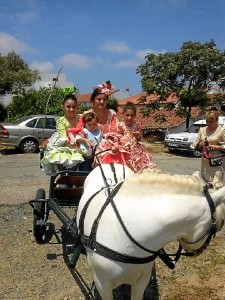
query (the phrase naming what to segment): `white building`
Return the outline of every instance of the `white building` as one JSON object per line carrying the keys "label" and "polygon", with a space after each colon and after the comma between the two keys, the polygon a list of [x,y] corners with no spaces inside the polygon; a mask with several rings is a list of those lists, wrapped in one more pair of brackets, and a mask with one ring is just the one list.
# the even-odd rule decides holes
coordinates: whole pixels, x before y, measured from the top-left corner
{"label": "white building", "polygon": [[[60,88],[69,87],[74,87],[74,83],[69,81],[67,81],[66,74],[59,74],[59,75],[56,73],[49,74],[41,73],[40,75],[41,79],[42,80],[38,81],[35,82],[33,87],[36,89],[42,88],[44,87],[49,88],[54,86],[55,85]],[[58,79],[57,77],[58,75]]]}
{"label": "white building", "polygon": [[[35,82],[33,86],[27,88],[33,88],[38,90],[38,89],[46,87],[46,88],[50,88],[54,86],[55,85],[60,88],[69,87],[74,87],[74,83],[69,81],[67,81],[66,74],[60,74],[54,73],[50,74],[40,73],[41,80]],[[8,95],[0,96],[0,103],[4,105],[5,106],[9,105],[12,101],[12,94],[6,94]],[[58,75],[58,79],[57,77]]]}

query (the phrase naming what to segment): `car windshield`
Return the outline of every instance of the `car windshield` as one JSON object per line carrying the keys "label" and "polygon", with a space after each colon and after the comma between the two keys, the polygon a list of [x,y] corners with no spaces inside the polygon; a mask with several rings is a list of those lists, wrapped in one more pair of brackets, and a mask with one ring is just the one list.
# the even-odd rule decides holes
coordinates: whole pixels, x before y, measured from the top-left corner
{"label": "car windshield", "polygon": [[185,130],[185,132],[194,133],[198,133],[198,132],[201,126],[202,127],[207,126],[204,124],[192,124],[190,127]]}

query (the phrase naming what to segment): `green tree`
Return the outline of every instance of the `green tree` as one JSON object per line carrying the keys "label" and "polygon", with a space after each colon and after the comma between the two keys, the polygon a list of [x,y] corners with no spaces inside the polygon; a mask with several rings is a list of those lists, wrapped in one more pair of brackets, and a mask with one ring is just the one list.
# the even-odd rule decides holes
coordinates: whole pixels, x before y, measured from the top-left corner
{"label": "green tree", "polygon": [[13,93],[15,90],[30,86],[39,78],[39,74],[38,71],[33,71],[29,69],[28,64],[26,64],[22,58],[13,51],[14,52],[9,52],[7,56],[2,56],[0,53],[0,94],[3,95],[7,93]]}
{"label": "green tree", "polygon": [[[28,115],[35,114],[46,114],[63,115],[62,103],[63,105],[63,99],[65,96],[65,89],[54,87],[53,89],[49,88],[41,88],[37,90],[33,89],[25,90],[27,89],[22,89],[15,91],[12,101],[7,107],[8,117],[8,121],[12,121]],[[118,106],[118,101],[116,98],[110,97],[108,102],[107,107],[113,109],[117,112]],[[90,107],[84,104],[80,104],[78,108],[78,113],[82,114],[86,110],[90,109]],[[77,95],[79,92],[77,89],[75,92]]]}
{"label": "green tree", "polygon": [[89,109],[90,109],[90,106],[89,106],[85,104],[79,104],[78,111],[79,114],[82,114]]}
{"label": "green tree", "polygon": [[9,105],[7,108],[8,112],[8,120],[11,121],[22,117],[27,115],[36,114],[53,114],[60,115],[63,113],[62,108],[62,102],[65,95],[62,88],[54,88],[53,90],[48,88],[41,88],[38,90],[32,89],[28,90],[22,89],[16,91],[13,97],[13,101]]}
{"label": "green tree", "polygon": [[[146,99],[141,99],[142,103],[146,104],[143,114],[148,115],[153,110],[159,109],[159,103],[164,100],[170,95],[173,94],[177,96],[179,100],[179,104],[176,109],[177,113],[186,117],[186,127],[189,127],[189,120],[191,116],[191,111],[192,107],[197,106],[204,109],[216,101],[223,101],[223,98],[216,97],[212,99],[208,94],[208,88],[211,83],[215,83],[223,91],[225,88],[225,52],[217,49],[214,40],[202,44],[198,42],[184,42],[179,52],[169,52],[157,55],[151,53],[146,56],[146,62],[138,67],[137,70],[141,77],[142,90],[150,94],[154,93],[159,96],[159,99],[156,95],[156,101],[150,104],[146,103]],[[171,104],[167,108],[172,110]]]}
{"label": "green tree", "polygon": [[116,113],[118,110],[118,101],[116,97],[110,96],[107,102],[107,108],[109,109],[113,109]]}
{"label": "green tree", "polygon": [[[37,90],[33,89],[28,90],[22,89],[16,91],[12,99],[12,102],[8,105],[7,109],[8,113],[8,121],[12,121],[18,119],[27,115],[36,114],[46,114],[63,115],[62,103],[63,105],[63,99],[65,96],[65,89],[56,87],[52,88],[41,88]],[[77,112],[81,113],[80,110],[80,106]],[[72,91],[74,88],[68,88]],[[76,95],[78,93],[78,89],[77,92],[75,90]]]}

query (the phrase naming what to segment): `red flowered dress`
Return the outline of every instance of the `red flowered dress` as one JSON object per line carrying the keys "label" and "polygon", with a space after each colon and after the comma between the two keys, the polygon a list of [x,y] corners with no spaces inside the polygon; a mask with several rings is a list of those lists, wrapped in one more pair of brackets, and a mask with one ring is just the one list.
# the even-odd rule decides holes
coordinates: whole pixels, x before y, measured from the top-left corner
{"label": "red flowered dress", "polygon": [[145,149],[143,145],[137,141],[133,134],[134,131],[140,131],[140,133],[142,129],[141,127],[141,123],[135,121],[132,125],[132,127],[128,127],[124,122],[119,122],[118,125],[118,133],[123,136],[124,143],[126,140],[126,144],[129,149],[130,146],[130,155],[126,162],[128,166],[132,170],[136,173],[140,173],[144,170],[149,169],[154,169],[158,166],[156,164],[152,162],[152,154],[146,149]]}

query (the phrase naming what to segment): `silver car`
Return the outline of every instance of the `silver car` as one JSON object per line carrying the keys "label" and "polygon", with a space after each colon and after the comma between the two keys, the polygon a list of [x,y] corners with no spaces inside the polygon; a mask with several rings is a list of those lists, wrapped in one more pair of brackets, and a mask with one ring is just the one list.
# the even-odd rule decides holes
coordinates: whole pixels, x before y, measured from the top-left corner
{"label": "silver car", "polygon": [[19,148],[22,153],[34,153],[38,152],[40,142],[44,140],[49,138],[56,130],[56,120],[60,117],[53,115],[30,115],[9,123],[10,122],[0,122],[0,144],[7,146],[12,146],[16,148]]}

